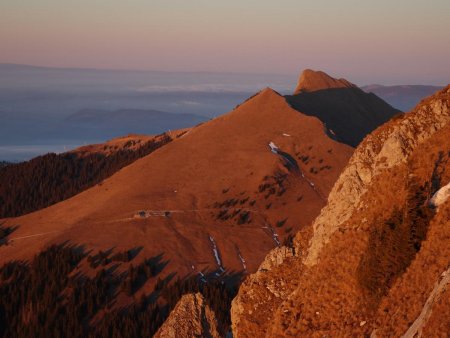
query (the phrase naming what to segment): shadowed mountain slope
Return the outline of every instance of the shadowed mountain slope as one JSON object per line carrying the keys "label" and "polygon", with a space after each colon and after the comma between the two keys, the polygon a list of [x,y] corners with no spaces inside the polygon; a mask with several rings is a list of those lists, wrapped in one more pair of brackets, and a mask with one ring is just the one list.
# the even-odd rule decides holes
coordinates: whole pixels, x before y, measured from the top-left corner
{"label": "shadowed mountain slope", "polygon": [[365,92],[346,80],[342,79],[337,80],[322,72],[317,72],[309,70],[305,70],[301,76],[294,95],[289,95],[285,96],[288,103],[297,110],[305,114],[315,116],[325,123],[330,136],[338,140],[354,147],[358,145],[366,135],[385,122],[400,111],[392,107],[374,94]]}
{"label": "shadowed mountain slope", "polygon": [[392,85],[388,86],[375,84],[360,87],[367,93],[373,93],[387,102],[394,107],[406,112],[414,108],[423,98],[431,95],[442,88],[441,86],[421,85]]}

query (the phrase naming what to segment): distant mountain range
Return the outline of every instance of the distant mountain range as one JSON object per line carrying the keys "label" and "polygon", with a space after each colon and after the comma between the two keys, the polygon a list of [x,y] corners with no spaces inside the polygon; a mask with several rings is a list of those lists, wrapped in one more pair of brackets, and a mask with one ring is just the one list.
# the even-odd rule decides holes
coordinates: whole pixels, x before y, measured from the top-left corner
{"label": "distant mountain range", "polygon": [[0,128],[0,158],[4,160],[19,161],[52,151],[62,151],[65,146],[76,146],[88,143],[98,143],[121,135],[134,134],[143,134],[150,135],[159,134],[169,130],[191,127],[208,120],[208,118],[200,115],[171,113],[156,110],[132,109],[105,110],[101,109],[83,109],[69,116],[58,119],[31,115],[24,113],[11,113],[0,111],[0,118],[2,122]]}
{"label": "distant mountain range", "polygon": [[185,128],[194,126],[207,120],[205,117],[193,114],[181,114],[171,113],[154,110],[132,109],[122,109],[111,111],[88,109],[84,109],[72,115],[71,115],[61,122],[60,127],[66,130],[70,130],[73,135],[77,135],[81,137],[90,138],[94,137],[99,134],[106,136],[107,139],[115,137],[116,135],[135,134],[158,134],[169,130]]}
{"label": "distant mountain range", "polygon": [[[61,151],[65,145],[77,146],[88,143],[101,142],[112,137],[117,137],[134,131],[147,134],[159,133],[169,129],[191,126],[227,112],[259,89],[270,85],[282,91],[290,87],[293,77],[281,75],[178,72],[141,71],[94,69],[55,68],[8,64],[0,64],[0,160],[23,160],[50,151]],[[173,114],[164,118],[163,112]],[[123,114],[129,114],[132,119],[127,119]],[[89,122],[85,112],[91,116]],[[78,113],[85,116],[75,118]],[[106,116],[112,119],[107,122]]]}
{"label": "distant mountain range", "polygon": [[[151,134],[177,128],[191,126],[227,112],[259,89],[269,86],[284,94],[289,93],[295,76],[244,74],[142,71],[42,67],[12,64],[0,64],[0,156],[0,160],[20,161],[51,151],[61,151],[67,146],[72,147],[88,143],[100,142],[132,132]],[[436,90],[436,86],[390,86],[372,85],[361,88],[368,92],[372,92],[397,109],[408,111],[423,98]],[[318,86],[339,86],[339,91],[350,93],[356,89],[345,87],[342,79],[316,79]],[[342,128],[354,129],[361,124],[355,120],[341,126],[341,130],[335,125],[336,121],[329,120],[323,115],[327,128],[342,136]],[[316,109],[316,103],[334,105],[332,101],[322,102],[318,91],[314,93],[295,93],[310,98],[309,107]],[[354,141],[344,137],[339,139],[354,146],[369,130],[363,129]],[[300,107],[307,114],[311,113],[303,99]],[[348,107],[352,105],[355,95],[345,98]],[[162,112],[187,115],[173,115],[162,118]],[[136,122],[126,118],[124,114],[131,114]],[[342,123],[343,112],[336,123]],[[143,111],[154,112],[151,117]],[[369,107],[369,111],[380,111]],[[295,94],[292,98],[293,107],[295,99]],[[369,113],[368,118],[376,118]],[[109,122],[106,116],[112,117]]]}
{"label": "distant mountain range", "polygon": [[360,88],[366,92],[375,94],[393,106],[405,112],[412,110],[423,98],[433,94],[440,89],[442,89],[442,86],[420,85],[401,85],[387,86],[375,84],[371,85],[363,86]]}

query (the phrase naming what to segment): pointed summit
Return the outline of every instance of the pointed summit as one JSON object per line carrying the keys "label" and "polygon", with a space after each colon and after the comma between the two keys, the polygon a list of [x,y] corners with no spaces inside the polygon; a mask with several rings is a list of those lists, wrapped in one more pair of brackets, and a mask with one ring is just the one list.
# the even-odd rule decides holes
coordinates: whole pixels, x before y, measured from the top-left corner
{"label": "pointed summit", "polygon": [[302,73],[300,77],[296,88],[294,94],[297,94],[303,92],[312,92],[320,90],[336,88],[352,88],[356,86],[350,82],[344,79],[336,79],[321,71],[316,71],[309,69],[305,69]]}

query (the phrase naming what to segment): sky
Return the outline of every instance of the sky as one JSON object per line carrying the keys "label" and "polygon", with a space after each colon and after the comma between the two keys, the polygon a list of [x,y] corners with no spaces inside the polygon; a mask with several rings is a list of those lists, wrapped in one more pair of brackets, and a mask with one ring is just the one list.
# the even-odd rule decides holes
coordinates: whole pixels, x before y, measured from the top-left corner
{"label": "sky", "polygon": [[450,0],[327,0],[257,0],[126,0],[0,0],[0,63],[13,63],[45,66],[176,71],[198,71],[254,73],[299,74],[303,68],[321,69],[336,77],[344,77],[358,84],[380,83],[385,84],[446,84],[450,82]]}

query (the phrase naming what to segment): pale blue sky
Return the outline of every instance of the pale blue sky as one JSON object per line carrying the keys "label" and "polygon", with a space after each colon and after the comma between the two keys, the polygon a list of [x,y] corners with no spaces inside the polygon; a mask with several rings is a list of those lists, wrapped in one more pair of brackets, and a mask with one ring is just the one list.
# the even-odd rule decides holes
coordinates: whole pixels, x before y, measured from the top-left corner
{"label": "pale blue sky", "polygon": [[76,1],[48,0],[0,0],[0,62],[22,63],[48,66],[167,70],[244,72],[296,74],[304,68],[322,69],[336,76],[342,76],[358,83],[426,83],[443,84],[450,81],[450,0],[402,0],[392,1],[320,0],[312,1],[290,0],[270,1],[230,0],[226,1],[206,0],[80,0]]}

